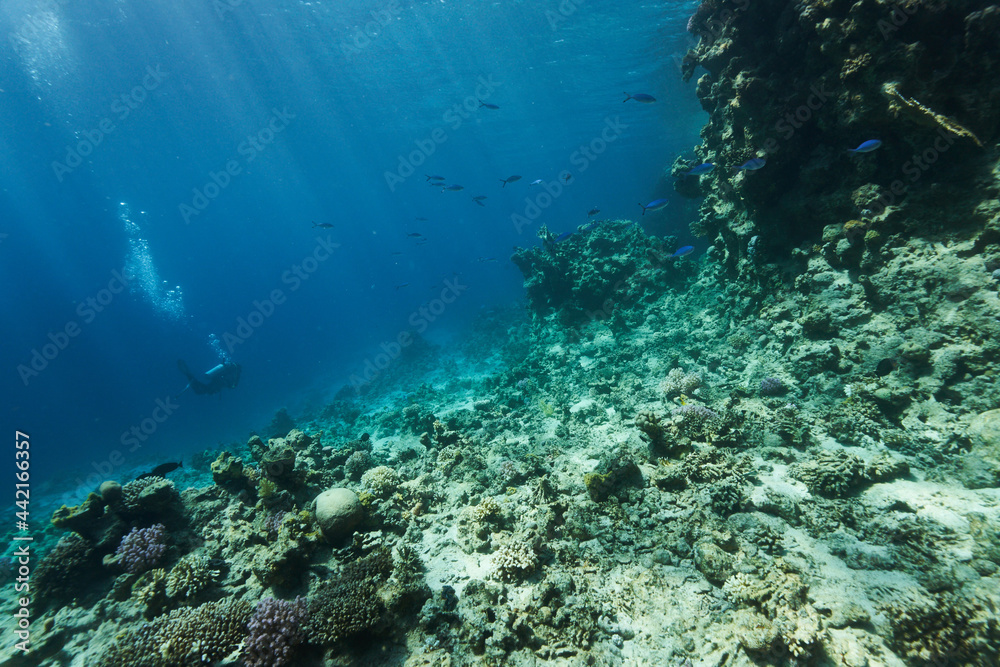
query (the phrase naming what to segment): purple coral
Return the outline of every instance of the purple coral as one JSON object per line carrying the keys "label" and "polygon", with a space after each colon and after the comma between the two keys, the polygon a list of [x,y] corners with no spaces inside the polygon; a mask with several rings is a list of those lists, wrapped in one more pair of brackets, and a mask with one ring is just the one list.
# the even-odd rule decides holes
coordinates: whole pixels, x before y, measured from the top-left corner
{"label": "purple coral", "polygon": [[764,396],[779,396],[783,394],[787,391],[787,388],[781,379],[774,377],[766,377],[760,381],[760,393]]}
{"label": "purple coral", "polygon": [[122,539],[116,553],[119,562],[128,573],[140,573],[155,567],[159,562],[167,548],[164,542],[165,528],[164,524],[157,524],[148,528],[135,528]]}
{"label": "purple coral", "polygon": [[302,626],[308,614],[306,600],[300,596],[292,602],[269,597],[261,599],[248,625],[249,634],[244,643],[242,657],[246,667],[278,667],[289,664],[296,648],[306,638]]}
{"label": "purple coral", "polygon": [[692,404],[686,404],[677,409],[674,414],[683,416],[684,418],[702,422],[719,419],[718,413],[702,405]]}
{"label": "purple coral", "polygon": [[275,536],[279,533],[281,525],[286,514],[286,511],[279,511],[273,514],[269,514],[264,521],[264,526],[265,530],[269,536]]}

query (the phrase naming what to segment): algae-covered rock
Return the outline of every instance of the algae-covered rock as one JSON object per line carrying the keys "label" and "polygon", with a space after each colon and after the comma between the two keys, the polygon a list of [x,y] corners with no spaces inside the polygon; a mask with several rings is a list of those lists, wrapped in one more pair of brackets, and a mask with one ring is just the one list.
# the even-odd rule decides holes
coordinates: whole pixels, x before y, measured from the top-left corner
{"label": "algae-covered rock", "polygon": [[722,583],[732,575],[735,567],[735,558],[710,540],[703,540],[694,545],[693,552],[694,564],[708,580],[717,583]]}
{"label": "algae-covered rock", "polygon": [[347,488],[331,488],[316,497],[316,521],[325,538],[332,542],[340,541],[351,533],[364,516],[364,511],[357,494]]}
{"label": "algae-covered rock", "polygon": [[104,512],[105,502],[102,497],[91,492],[82,504],[72,507],[62,506],[53,513],[51,520],[52,525],[61,529],[74,531],[85,535],[91,533],[97,526]]}
{"label": "algae-covered rock", "polygon": [[122,488],[121,484],[113,480],[108,480],[101,484],[98,491],[105,503],[109,504],[115,502],[121,498],[122,494]]}
{"label": "algae-covered rock", "polygon": [[244,465],[241,459],[227,452],[221,452],[215,461],[212,462],[210,467],[215,483],[221,485],[242,480],[245,480],[244,471]]}

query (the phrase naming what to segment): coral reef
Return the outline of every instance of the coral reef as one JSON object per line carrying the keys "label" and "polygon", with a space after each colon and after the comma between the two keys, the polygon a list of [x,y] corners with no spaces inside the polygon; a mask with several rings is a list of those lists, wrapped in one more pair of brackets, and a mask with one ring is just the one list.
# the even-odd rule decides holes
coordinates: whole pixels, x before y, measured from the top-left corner
{"label": "coral reef", "polygon": [[293,602],[268,597],[259,601],[248,623],[248,635],[242,648],[241,657],[247,667],[279,667],[292,663],[298,646],[305,640],[305,634],[302,628],[308,611],[306,601],[298,596]]}
{"label": "coral reef", "polygon": [[[996,144],[1000,134],[1000,10],[986,2],[704,0],[688,24],[698,43],[680,62],[709,116],[694,155],[671,158],[661,174],[701,208],[690,229],[705,238],[690,257],[629,221],[595,220],[560,239],[543,226],[536,248],[516,248],[512,260],[524,278],[527,304],[480,310],[464,333],[440,348],[421,338],[380,374],[291,420],[280,411],[265,435],[196,456],[182,493],[161,477],[106,484],[79,504],[55,511],[52,528],[69,532],[35,570],[41,667],[66,663],[154,667],[242,659],[245,664],[572,665],[995,665],[1000,654],[1000,321],[1000,180]],[[699,177],[682,176],[701,161],[716,165]],[[734,169],[754,157],[760,169]],[[875,150],[852,150],[876,138]]]}
{"label": "coral reef", "polygon": [[519,541],[513,541],[501,546],[493,555],[493,572],[500,579],[506,581],[514,581],[519,580],[533,573],[538,565],[538,558],[531,546]]}
{"label": "coral reef", "polygon": [[165,542],[165,526],[160,523],[147,528],[135,528],[123,538],[117,550],[116,555],[119,564],[127,573],[140,573],[153,568],[160,562],[167,549]]}
{"label": "coral reef", "polygon": [[212,567],[211,559],[203,553],[192,553],[181,558],[171,569],[165,580],[165,592],[168,597],[176,599],[189,600],[196,598],[200,593],[210,587],[219,576],[220,572],[217,568]]}
{"label": "coral reef", "polygon": [[170,665],[196,665],[221,660],[239,647],[245,637],[247,625],[252,613],[252,605],[243,600],[229,598],[215,602],[210,602],[197,607],[186,607],[174,610],[121,636],[100,658],[99,667],[166,667]]}
{"label": "coral reef", "polygon": [[61,538],[55,546],[39,563],[34,573],[35,603],[35,612],[43,610],[51,604],[57,602],[66,602],[87,590],[88,586],[100,576],[100,558],[93,545],[78,535],[72,534]]}

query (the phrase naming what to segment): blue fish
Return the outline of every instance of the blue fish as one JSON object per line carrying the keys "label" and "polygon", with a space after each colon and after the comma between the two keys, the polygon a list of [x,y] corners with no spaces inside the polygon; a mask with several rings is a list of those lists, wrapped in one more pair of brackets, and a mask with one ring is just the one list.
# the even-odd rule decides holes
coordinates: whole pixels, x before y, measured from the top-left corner
{"label": "blue fish", "polygon": [[493,104],[484,102],[481,100],[479,100],[479,106],[480,108],[484,107],[491,110],[499,110],[500,106]]}
{"label": "blue fish", "polygon": [[653,201],[646,205],[638,204],[643,210],[642,216],[647,210],[654,211],[659,210],[665,207],[668,203],[668,199],[658,199]]}
{"label": "blue fish", "polygon": [[855,153],[867,153],[878,149],[882,144],[882,140],[869,140],[862,143],[855,149],[848,149],[848,152]]}
{"label": "blue fish", "polygon": [[705,174],[710,172],[714,169],[715,165],[712,163],[707,163],[707,162],[698,165],[690,169],[686,174],[689,175],[700,175]]}
{"label": "blue fish", "polygon": [[641,93],[631,95],[625,91],[624,95],[626,96],[623,103],[631,99],[644,104],[650,104],[656,102],[656,99],[652,96],[647,94]]}
{"label": "blue fish", "polygon": [[739,170],[745,170],[749,171],[761,169],[766,163],[766,159],[756,157],[748,160],[741,165],[735,168]]}
{"label": "blue fish", "polygon": [[565,232],[555,237],[554,241],[557,243],[567,239],[574,234],[572,233],[574,232]]}
{"label": "blue fish", "polygon": [[689,245],[678,248],[670,257],[673,258],[677,258],[685,256],[693,252],[695,247]]}

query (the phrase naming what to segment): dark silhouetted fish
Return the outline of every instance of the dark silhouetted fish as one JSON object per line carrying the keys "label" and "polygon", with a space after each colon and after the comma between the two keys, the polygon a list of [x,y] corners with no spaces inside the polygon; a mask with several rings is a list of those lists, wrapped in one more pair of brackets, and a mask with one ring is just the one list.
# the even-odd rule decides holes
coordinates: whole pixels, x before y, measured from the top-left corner
{"label": "dark silhouetted fish", "polygon": [[480,196],[475,196],[471,198],[477,201],[483,200],[489,197],[482,195],[478,195]]}
{"label": "dark silhouetted fish", "polygon": [[624,95],[626,96],[623,103],[631,99],[644,104],[650,104],[656,102],[656,98],[648,94],[641,93],[631,94],[625,92]]}
{"label": "dark silhouetted fish", "polygon": [[502,182],[504,187],[509,183],[515,182],[521,179],[521,175],[513,175],[505,179],[500,179]]}
{"label": "dark silhouetted fish", "polygon": [[600,213],[600,209],[599,209],[595,207],[588,211],[587,215],[589,216],[587,217],[591,217]]}
{"label": "dark silhouetted fish", "polygon": [[425,174],[427,180],[430,181],[441,181],[445,180],[445,177],[441,176],[433,175],[427,175]]}
{"label": "dark silhouetted fish", "polygon": [[395,286],[395,289],[398,290],[404,287],[410,286],[408,285],[411,283],[403,283]]}
{"label": "dark silhouetted fish", "polygon": [[442,188],[442,191],[455,192],[463,190],[464,188],[463,186],[455,184],[456,185],[450,185]]}
{"label": "dark silhouetted fish", "polygon": [[182,467],[182,462],[178,461],[179,462],[169,462],[158,465],[152,471],[142,474],[135,478],[137,480],[152,477],[165,477],[166,474],[178,468]]}
{"label": "dark silhouetted fish", "polygon": [[317,223],[313,221],[312,222],[312,226],[313,228],[317,228],[330,229],[334,227],[334,225],[330,223]]}
{"label": "dark silhouetted fish", "polygon": [[407,237],[418,238],[422,238],[423,236],[422,234],[418,233],[407,233],[406,235]]}
{"label": "dark silhouetted fish", "polygon": [[497,105],[483,102],[482,100],[479,100],[479,106],[480,108],[484,107],[491,110],[499,110],[500,107]]}
{"label": "dark silhouetted fish", "polygon": [[652,211],[660,210],[665,207],[668,203],[668,199],[658,199],[653,201],[646,205],[638,204],[643,210],[642,216],[647,210]]}

